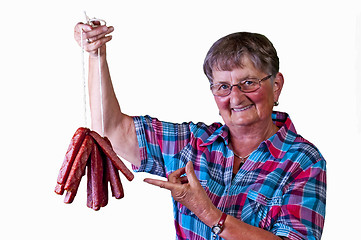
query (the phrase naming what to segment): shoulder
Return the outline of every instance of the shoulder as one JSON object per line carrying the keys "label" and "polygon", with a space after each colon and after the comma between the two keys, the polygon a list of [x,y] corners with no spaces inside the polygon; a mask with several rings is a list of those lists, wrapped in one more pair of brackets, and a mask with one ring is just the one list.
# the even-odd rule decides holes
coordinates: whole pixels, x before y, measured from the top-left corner
{"label": "shoulder", "polygon": [[278,133],[276,138],[274,138],[272,144],[276,146],[280,144],[279,149],[285,153],[285,159],[291,159],[295,163],[300,166],[300,168],[304,170],[317,163],[325,167],[326,162],[318,148],[312,143],[306,139],[297,132],[295,127],[290,117],[287,113],[281,112],[273,112],[273,119],[275,123],[280,129]]}
{"label": "shoulder", "polygon": [[319,165],[323,168],[326,168],[326,161],[321,153],[317,147],[312,143],[300,135],[297,135],[297,136],[289,150],[289,152],[293,154],[296,162],[299,163],[300,167],[304,170],[315,165],[315,164]]}

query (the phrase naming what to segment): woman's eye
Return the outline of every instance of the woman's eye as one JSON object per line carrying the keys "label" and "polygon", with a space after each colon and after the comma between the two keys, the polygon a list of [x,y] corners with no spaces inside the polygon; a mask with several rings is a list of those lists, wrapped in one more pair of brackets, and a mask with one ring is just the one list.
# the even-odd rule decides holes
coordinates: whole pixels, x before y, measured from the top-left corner
{"label": "woman's eye", "polygon": [[245,86],[251,86],[256,84],[256,81],[254,80],[244,80],[244,82],[243,80],[241,84]]}
{"label": "woman's eye", "polygon": [[227,84],[221,84],[219,87],[220,90],[226,90],[230,88],[231,87]]}

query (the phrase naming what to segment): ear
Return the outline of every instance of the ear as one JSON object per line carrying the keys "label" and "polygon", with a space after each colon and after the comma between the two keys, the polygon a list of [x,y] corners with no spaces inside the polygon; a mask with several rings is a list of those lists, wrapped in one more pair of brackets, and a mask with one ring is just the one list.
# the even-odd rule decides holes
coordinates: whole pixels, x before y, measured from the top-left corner
{"label": "ear", "polygon": [[284,81],[283,74],[279,72],[276,75],[276,76],[273,82],[273,90],[274,98],[274,102],[277,102],[281,93],[283,87]]}

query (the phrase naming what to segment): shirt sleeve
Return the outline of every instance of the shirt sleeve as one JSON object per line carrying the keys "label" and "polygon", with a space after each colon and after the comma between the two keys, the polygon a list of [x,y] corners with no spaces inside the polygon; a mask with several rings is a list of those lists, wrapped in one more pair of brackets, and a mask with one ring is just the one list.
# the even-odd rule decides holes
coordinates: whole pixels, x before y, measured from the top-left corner
{"label": "shirt sleeve", "polygon": [[275,235],[287,237],[291,239],[320,239],[321,237],[324,224],[326,200],[326,162],[321,156],[319,160],[307,168],[302,170],[296,175],[283,196],[283,204],[281,207],[280,215],[272,230]]}
{"label": "shirt sleeve", "polygon": [[174,124],[176,123],[163,122],[149,116],[142,116],[138,117],[133,117],[133,121],[134,121],[139,148],[141,161],[140,167],[132,166],[133,170],[137,172],[146,172],[164,177],[167,175],[167,161],[171,160],[173,156],[185,147],[189,141],[190,135],[190,123]]}

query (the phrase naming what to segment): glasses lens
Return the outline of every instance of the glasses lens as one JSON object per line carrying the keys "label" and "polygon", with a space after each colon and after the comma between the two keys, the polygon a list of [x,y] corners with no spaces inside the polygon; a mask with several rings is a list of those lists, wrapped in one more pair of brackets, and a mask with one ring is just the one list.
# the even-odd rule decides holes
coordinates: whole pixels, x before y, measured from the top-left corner
{"label": "glasses lens", "polygon": [[241,91],[245,92],[249,92],[254,91],[258,89],[260,85],[259,84],[259,80],[257,79],[247,79],[245,80],[240,82],[238,85],[241,90]]}
{"label": "glasses lens", "polygon": [[[237,85],[240,91],[245,92],[251,92],[255,91],[260,88],[260,80],[255,78],[248,78],[238,83]],[[225,83],[217,83],[219,84],[212,85],[211,88],[213,95],[218,96],[226,96],[230,94],[232,87],[232,85]]]}
{"label": "glasses lens", "polygon": [[214,86],[213,84],[211,88],[213,95],[218,96],[225,96],[229,94],[231,90],[231,85],[227,84],[215,84]]}

